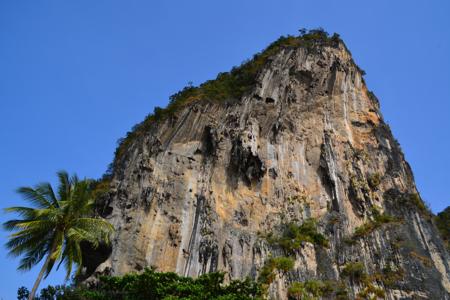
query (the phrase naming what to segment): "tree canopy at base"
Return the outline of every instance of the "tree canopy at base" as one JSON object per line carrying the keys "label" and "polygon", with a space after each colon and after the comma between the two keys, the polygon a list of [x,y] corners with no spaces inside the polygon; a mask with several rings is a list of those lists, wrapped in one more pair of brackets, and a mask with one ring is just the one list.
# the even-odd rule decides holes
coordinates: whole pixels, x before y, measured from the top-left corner
{"label": "tree canopy at base", "polygon": [[[145,269],[141,274],[132,273],[120,277],[102,276],[96,286],[88,287],[82,286],[78,287],[64,286],[49,287],[41,290],[41,296],[34,299],[45,300],[52,300],[56,299],[65,300],[105,300],[109,299],[126,300],[142,300],[146,299],[163,300],[187,299],[196,300],[218,299],[223,300],[237,300],[262,299],[260,286],[256,282],[249,279],[243,280],[234,280],[225,285],[225,274],[220,272],[215,272],[202,275],[197,278],[183,277],[171,272],[157,272],[152,269]],[[26,288],[23,287],[18,290],[18,300],[26,299]]]}

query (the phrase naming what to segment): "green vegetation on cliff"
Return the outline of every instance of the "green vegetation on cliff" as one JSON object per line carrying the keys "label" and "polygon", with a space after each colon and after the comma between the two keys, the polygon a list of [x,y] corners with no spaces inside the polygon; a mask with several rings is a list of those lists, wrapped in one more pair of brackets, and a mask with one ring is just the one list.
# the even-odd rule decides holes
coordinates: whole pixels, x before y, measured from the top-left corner
{"label": "green vegetation on cliff", "polygon": [[260,271],[258,280],[261,284],[266,285],[270,285],[275,279],[276,275],[275,271],[287,272],[291,270],[294,266],[294,260],[291,258],[282,256],[280,257],[270,258],[266,261],[264,265]]}
{"label": "green vegetation on cliff", "polygon": [[402,221],[401,219],[392,216],[385,213],[381,214],[376,208],[372,208],[373,219],[356,228],[354,233],[350,240],[346,241],[351,244],[353,242],[359,239],[367,236],[376,230],[380,228],[385,224],[394,223],[398,223]]}
{"label": "green vegetation on cliff", "polygon": [[280,246],[284,250],[286,254],[291,255],[295,253],[301,246],[303,242],[308,242],[321,247],[328,247],[328,241],[323,234],[320,233],[317,229],[317,222],[313,219],[309,219],[300,225],[293,222],[284,225],[284,229],[281,236],[275,236],[271,235],[267,238],[269,243]]}
{"label": "green vegetation on cliff", "polygon": [[443,240],[444,241],[448,251],[450,251],[450,206],[446,208],[446,209],[439,213],[437,215],[435,218],[435,222],[438,229]]}
{"label": "green vegetation on cliff", "polygon": [[132,144],[137,139],[150,131],[154,127],[155,122],[167,119],[182,108],[192,103],[202,101],[219,101],[236,100],[240,98],[245,94],[251,91],[256,82],[257,76],[273,55],[284,49],[300,47],[304,47],[312,51],[317,46],[337,46],[341,40],[338,34],[330,35],[322,29],[315,29],[310,31],[300,30],[300,35],[296,36],[283,36],[271,44],[263,51],[254,55],[252,59],[246,61],[237,67],[234,67],[228,72],[219,73],[215,80],[209,80],[198,86],[189,85],[170,97],[170,102],[166,108],[155,107],[154,113],[147,116],[144,121],[136,125],[127,133],[125,138],[119,140],[112,166],[113,169],[121,159],[126,151]]}
{"label": "green vegetation on cliff", "polygon": [[294,282],[290,285],[288,289],[288,293],[289,299],[318,299],[321,297],[330,297],[334,294],[334,299],[348,299],[346,291],[345,293],[346,298],[338,296],[343,294],[342,290],[346,290],[346,286],[342,283],[339,283],[335,281],[329,280],[324,281],[316,279],[311,279],[304,282]]}
{"label": "green vegetation on cliff", "polygon": [[[224,300],[233,300],[260,299],[261,290],[258,284],[250,279],[242,280],[233,280],[228,284],[224,284],[224,273],[217,272],[205,274],[197,278],[183,277],[171,272],[164,273],[156,272],[152,269],[145,269],[141,274],[131,273],[120,277],[102,276],[97,286],[85,287],[68,287],[60,286],[47,288],[42,290],[39,300],[51,300],[55,299],[64,300],[107,300],[111,299],[120,300],[145,300],[149,299],[158,300],[192,299],[201,300],[217,299]],[[27,291],[25,287],[18,290],[18,299],[23,300],[27,299]]]}

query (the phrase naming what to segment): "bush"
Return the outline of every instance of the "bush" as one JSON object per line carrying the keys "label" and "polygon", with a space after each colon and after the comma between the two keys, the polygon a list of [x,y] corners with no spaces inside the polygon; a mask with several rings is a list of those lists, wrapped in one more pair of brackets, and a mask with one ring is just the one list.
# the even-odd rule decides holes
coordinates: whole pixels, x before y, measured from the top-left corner
{"label": "bush", "polygon": [[415,193],[411,193],[410,195],[409,193],[409,197],[407,197],[405,202],[417,208],[420,213],[425,214],[430,214],[430,210],[429,209],[423,201],[419,195],[420,194]]}
{"label": "bush", "polygon": [[281,237],[272,238],[268,241],[280,246],[287,254],[291,254],[301,247],[303,242],[309,242],[315,245],[324,247],[328,247],[329,243],[327,239],[322,234],[317,231],[317,222],[313,219],[307,219],[303,224],[299,225],[295,223],[290,223],[286,225]]}
{"label": "bush", "polygon": [[356,227],[353,235],[352,238],[354,240],[365,237],[377,229],[377,228],[375,225],[375,223],[370,221],[371,222],[364,223],[363,225]]}
{"label": "bush", "polygon": [[276,270],[286,272],[290,271],[294,266],[294,260],[290,258],[286,257],[278,257],[274,258],[270,258],[266,261],[259,274],[259,276],[258,281],[263,284],[271,284],[275,278],[276,274],[273,272]]}
{"label": "bush", "polygon": [[390,266],[388,265],[379,272],[373,275],[372,276],[373,279],[384,284],[384,286],[389,287],[393,287],[400,281],[404,278],[404,270],[400,267],[394,269]]}
{"label": "bush", "polygon": [[320,280],[309,280],[305,282],[305,288],[311,295],[316,296],[320,296],[322,295],[325,288],[325,284]]}
{"label": "bush", "polygon": [[333,293],[337,294],[342,284],[335,281],[328,280],[324,281],[315,279],[311,279],[304,282],[293,282],[288,289],[288,297],[291,299],[315,299],[321,297],[330,297]]}
{"label": "bush", "polygon": [[398,222],[402,221],[400,219],[385,213],[381,214],[375,207],[372,210],[373,220],[371,220],[356,228],[353,235],[351,240],[355,241],[356,240],[360,238],[362,238],[370,234],[374,231],[382,227],[382,225],[390,223]]}
{"label": "bush", "polygon": [[368,178],[368,183],[370,187],[374,190],[376,190],[380,184],[381,182],[381,175],[378,173],[373,173],[375,174],[371,174]]}
{"label": "bush", "polygon": [[354,154],[353,154],[355,159],[363,161],[363,162],[367,162],[369,158],[369,156],[368,152],[364,149],[354,149]]}
{"label": "bush", "polygon": [[378,105],[379,105],[379,101],[375,94],[371,91],[367,90],[367,95],[370,100]]}
{"label": "bush", "polygon": [[303,282],[295,282],[291,284],[288,289],[288,295],[289,299],[307,299],[308,295],[309,296],[306,290]]}
{"label": "bush", "polygon": [[353,281],[358,282],[364,281],[367,277],[367,273],[365,272],[365,268],[362,262],[348,262],[344,267],[341,272],[341,275],[348,278]]}
{"label": "bush", "polygon": [[275,268],[281,271],[286,272],[294,268],[294,260],[290,258],[286,257],[277,257],[272,259]]}
{"label": "bush", "polygon": [[421,215],[427,219],[432,219],[432,214],[430,210],[421,198],[418,193],[405,193],[400,191],[396,189],[391,189],[385,192],[385,198],[391,202],[394,206],[400,209],[413,209],[417,211]]}
{"label": "bush", "polygon": [[445,243],[448,250],[450,251],[450,206],[443,211],[437,214],[435,218],[435,222],[441,236],[441,237]]}
{"label": "bush", "polygon": [[337,287],[335,294],[335,299],[338,300],[348,300],[350,299],[349,295],[348,288],[342,281]]}
{"label": "bush", "polygon": [[370,194],[370,188],[367,182],[364,178],[360,178],[354,175],[350,177],[350,181],[349,190],[351,197],[358,201],[364,201]]}
{"label": "bush", "polygon": [[370,283],[368,284],[367,284],[365,288],[361,291],[358,294],[359,297],[363,297],[365,299],[376,299],[380,298],[385,299],[385,291],[381,288],[377,287]]}

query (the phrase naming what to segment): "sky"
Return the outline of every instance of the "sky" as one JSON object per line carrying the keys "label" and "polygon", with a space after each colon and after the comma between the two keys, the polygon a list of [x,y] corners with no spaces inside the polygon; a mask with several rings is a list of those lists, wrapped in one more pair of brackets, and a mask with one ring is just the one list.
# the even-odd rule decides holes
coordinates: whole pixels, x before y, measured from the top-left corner
{"label": "sky", "polygon": [[[117,141],[157,106],[166,106],[169,97],[191,81],[196,85],[242,62],[282,35],[297,34],[299,28],[324,27],[329,33],[338,32],[344,40],[360,67],[366,71],[366,82],[379,98],[383,115],[399,142],[413,170],[420,193],[436,213],[450,205],[450,157],[450,28],[450,0],[399,1],[383,0],[374,1],[348,0],[311,1],[267,0],[186,1],[162,0],[147,1],[85,0],[70,1],[56,0],[0,0],[0,207],[23,204],[15,191],[16,187],[47,181],[55,184],[55,173],[62,168],[83,177],[98,178],[104,173],[113,156]],[[17,288],[23,285],[31,288],[40,266],[26,273],[17,272],[18,259],[9,257],[4,247],[0,246],[0,299],[15,299]],[[52,274],[40,286],[63,283],[64,273],[60,271]],[[0,243],[5,244],[7,232],[0,230]],[[9,216],[0,211],[0,221],[4,222]]]}

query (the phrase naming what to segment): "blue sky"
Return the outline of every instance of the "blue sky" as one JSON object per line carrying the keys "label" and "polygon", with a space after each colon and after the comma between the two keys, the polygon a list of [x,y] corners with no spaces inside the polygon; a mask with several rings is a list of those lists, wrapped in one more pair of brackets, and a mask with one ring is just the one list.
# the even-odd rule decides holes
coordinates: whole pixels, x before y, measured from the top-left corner
{"label": "blue sky", "polygon": [[[88,177],[100,177],[111,161],[117,140],[157,106],[165,106],[170,96],[191,81],[198,84],[242,62],[283,34],[296,34],[299,28],[324,27],[327,31],[340,33],[359,65],[367,72],[366,79],[368,86],[379,97],[383,114],[400,143],[413,170],[421,194],[436,213],[449,205],[450,167],[449,149],[450,143],[450,1],[391,1],[328,1],[238,0],[216,1],[115,1],[89,0],[67,1],[28,1],[0,0],[0,198],[1,208],[21,203],[14,190],[19,186],[46,181],[54,182],[56,170],[64,169]],[[0,283],[0,299],[14,299],[18,285],[31,286],[39,268],[20,274],[16,270],[18,259],[7,258],[5,249],[0,247],[1,278]],[[58,271],[41,285],[62,283],[63,274]],[[6,232],[0,231],[0,244],[6,241]],[[0,222],[8,217],[1,213]]]}

